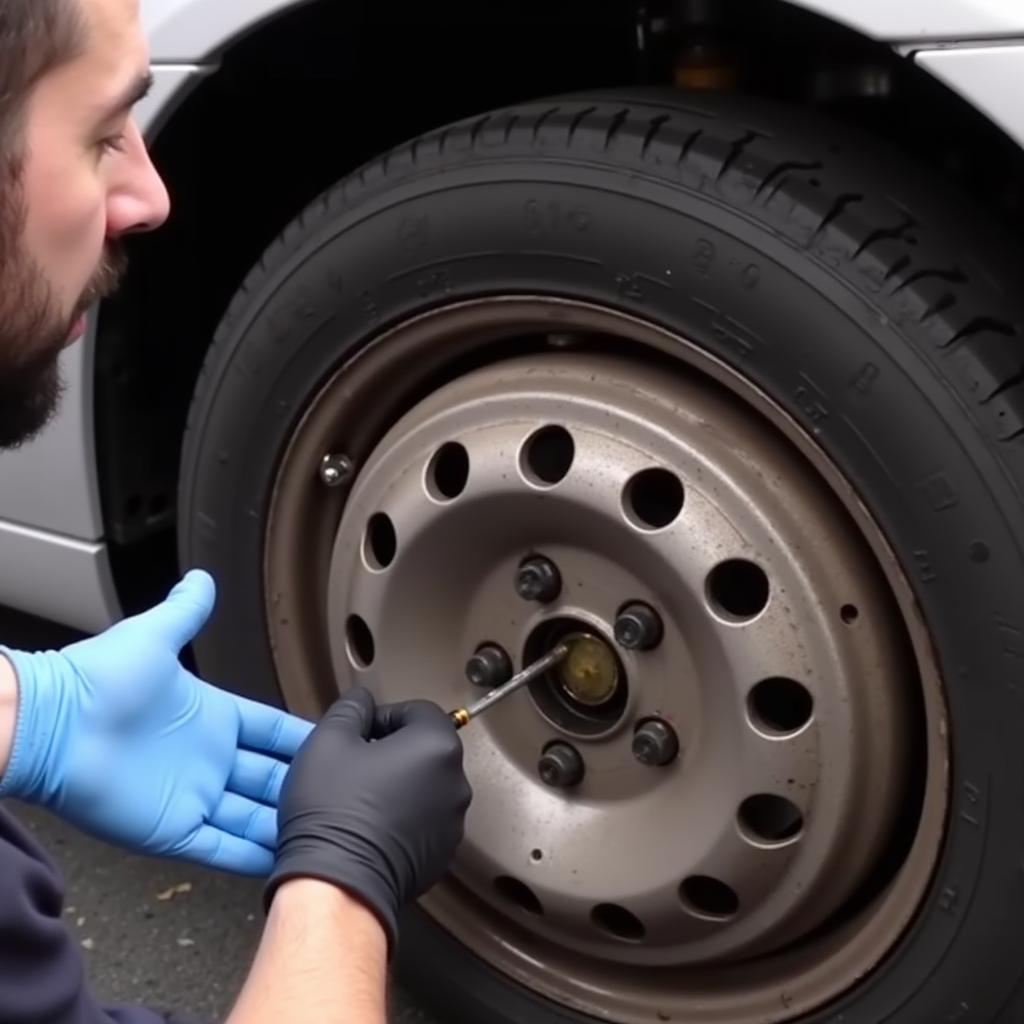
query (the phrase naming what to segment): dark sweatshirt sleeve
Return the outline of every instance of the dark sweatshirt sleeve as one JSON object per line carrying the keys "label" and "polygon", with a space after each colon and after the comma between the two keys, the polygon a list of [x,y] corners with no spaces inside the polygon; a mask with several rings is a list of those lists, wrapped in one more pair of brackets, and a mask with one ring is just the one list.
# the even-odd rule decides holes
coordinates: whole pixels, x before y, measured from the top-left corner
{"label": "dark sweatshirt sleeve", "polygon": [[90,991],[80,950],[63,919],[64,888],[56,866],[27,830],[7,811],[0,808],[0,1021],[4,1024],[196,1024],[186,1018],[144,1007],[101,1007]]}

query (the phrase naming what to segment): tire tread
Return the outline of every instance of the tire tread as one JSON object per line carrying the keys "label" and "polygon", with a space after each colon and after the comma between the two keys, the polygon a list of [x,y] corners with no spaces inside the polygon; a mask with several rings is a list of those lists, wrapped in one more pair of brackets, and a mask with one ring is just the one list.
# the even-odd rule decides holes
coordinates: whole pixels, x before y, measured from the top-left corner
{"label": "tire tread", "polygon": [[[780,124],[748,123],[682,102],[622,103],[621,97],[585,95],[486,113],[438,129],[377,157],[310,204],[264,253],[232,301],[214,337],[188,418],[191,436],[199,409],[209,407],[215,374],[209,370],[225,361],[240,318],[269,280],[340,213],[405,176],[421,174],[454,159],[500,159],[525,156],[539,160],[574,158],[592,160],[609,153],[653,174],[705,192],[720,191],[749,216],[799,244],[814,257],[850,277],[874,275],[883,287],[869,298],[887,316],[894,299],[913,312],[895,317],[911,338],[934,359],[957,353],[960,373],[951,377],[952,385],[992,443],[1006,448],[1024,433],[1024,389],[1020,376],[1024,350],[1019,313],[990,281],[994,273],[974,274],[949,248],[944,229],[893,196],[892,182],[879,162],[855,153],[860,172],[856,181],[843,165],[853,144],[838,145],[824,136],[811,142],[779,117]],[[1017,456],[1014,486],[1024,494],[1024,458]],[[918,246],[930,253],[928,265],[915,265]],[[908,195],[919,189],[898,183]],[[936,252],[949,256],[936,263]]]}
{"label": "tire tread", "polygon": [[[1024,354],[1019,313],[991,282],[994,273],[974,274],[949,248],[944,229],[893,196],[893,182],[880,163],[823,136],[810,141],[781,115],[770,123],[751,123],[681,101],[623,102],[621,97],[588,94],[487,113],[445,126],[379,156],[310,204],[264,253],[232,301],[216,333],[200,378],[189,420],[189,436],[202,409],[208,407],[217,373],[209,370],[226,360],[241,317],[270,279],[339,214],[401,178],[434,170],[451,159],[598,159],[615,151],[615,159],[697,190],[726,193],[732,205],[805,248],[809,254],[849,277],[874,276],[883,287],[868,297],[887,316],[894,299],[913,313],[897,313],[896,320],[932,359],[957,355],[960,373],[951,377],[952,385],[992,443],[1006,448],[1024,433],[1024,387],[1020,375]],[[1024,459],[1018,455],[1014,484],[1024,494]],[[843,165],[852,152],[861,171],[855,178]],[[930,253],[928,265],[914,264],[918,245]],[[917,186],[897,182],[907,195],[917,193]],[[936,252],[949,256],[936,263]]]}

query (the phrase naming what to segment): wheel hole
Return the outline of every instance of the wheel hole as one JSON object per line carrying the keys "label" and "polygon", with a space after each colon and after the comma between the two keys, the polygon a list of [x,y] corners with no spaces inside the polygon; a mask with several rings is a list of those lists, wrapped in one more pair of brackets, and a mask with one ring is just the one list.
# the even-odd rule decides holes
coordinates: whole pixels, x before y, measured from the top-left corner
{"label": "wheel hole", "polygon": [[517,879],[509,876],[499,876],[494,881],[494,886],[499,895],[508,902],[530,913],[538,915],[543,913],[542,903],[528,885]]}
{"label": "wheel hole", "polygon": [[682,511],[685,495],[683,485],[676,475],[664,469],[652,468],[636,474],[627,484],[624,495],[624,505],[627,513],[636,524],[645,529],[661,529],[672,523]]}
{"label": "wheel hole", "polygon": [[523,450],[522,466],[524,474],[545,485],[553,485],[559,483],[569,472],[573,463],[575,454],[575,444],[569,432],[560,426],[549,426],[538,431],[529,438]]}
{"label": "wheel hole", "polygon": [[854,605],[850,604],[846,604],[841,607],[840,614],[842,621],[846,624],[853,624],[859,617],[859,609]]}
{"label": "wheel hole", "polygon": [[428,479],[435,496],[443,500],[452,500],[460,495],[467,485],[470,467],[469,456],[464,446],[455,442],[448,442],[439,449],[432,460],[428,472]]}
{"label": "wheel hole", "polygon": [[685,907],[698,915],[723,920],[734,916],[739,908],[739,898],[732,888],[720,880],[707,876],[691,876],[684,880],[680,888],[680,897]]}
{"label": "wheel hole", "polygon": [[803,828],[803,816],[798,807],[787,799],[771,794],[760,794],[747,798],[740,807],[739,818],[742,827],[754,840],[776,843],[783,842],[799,835]]}
{"label": "wheel hole", "polygon": [[369,667],[373,663],[375,655],[375,644],[372,632],[364,619],[357,615],[350,615],[347,624],[347,637],[350,656],[357,667],[364,668]]}
{"label": "wheel hole", "polygon": [[742,619],[749,619],[760,613],[767,605],[770,591],[769,580],[763,569],[750,561],[734,559],[722,563],[714,568],[708,577],[708,595],[713,604],[731,616]]}
{"label": "wheel hole", "polygon": [[593,923],[600,929],[615,938],[629,942],[641,942],[645,936],[646,929],[638,917],[624,907],[614,904],[607,903],[596,906],[593,910],[591,915]]}
{"label": "wheel hole", "polygon": [[390,517],[382,513],[378,513],[371,517],[367,527],[366,536],[365,553],[368,564],[377,569],[386,569],[392,564],[397,552],[397,537],[394,525]]}
{"label": "wheel hole", "polygon": [[805,686],[788,678],[777,677],[764,680],[751,689],[748,701],[751,718],[755,725],[775,733],[791,733],[804,727],[810,720],[813,713],[814,703],[812,696]]}

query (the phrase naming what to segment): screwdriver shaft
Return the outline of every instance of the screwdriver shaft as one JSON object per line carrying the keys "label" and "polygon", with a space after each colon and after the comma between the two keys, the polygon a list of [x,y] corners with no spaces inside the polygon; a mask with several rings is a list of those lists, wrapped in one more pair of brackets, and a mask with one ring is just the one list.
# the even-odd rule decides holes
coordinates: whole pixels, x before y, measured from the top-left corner
{"label": "screwdriver shaft", "polygon": [[450,712],[457,729],[461,729],[472,720],[540,676],[564,659],[569,654],[569,645],[564,643],[558,645],[545,655],[529,665],[515,675],[510,680],[467,707]]}

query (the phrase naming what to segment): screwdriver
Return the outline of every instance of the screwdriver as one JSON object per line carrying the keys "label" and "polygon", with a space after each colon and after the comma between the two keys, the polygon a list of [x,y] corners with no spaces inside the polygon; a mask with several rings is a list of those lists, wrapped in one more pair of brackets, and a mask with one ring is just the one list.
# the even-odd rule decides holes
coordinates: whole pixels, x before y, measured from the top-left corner
{"label": "screwdriver", "polygon": [[562,642],[546,654],[526,667],[506,682],[469,706],[451,711],[450,715],[457,729],[461,729],[472,720],[541,675],[560,662],[569,654],[570,645]]}

